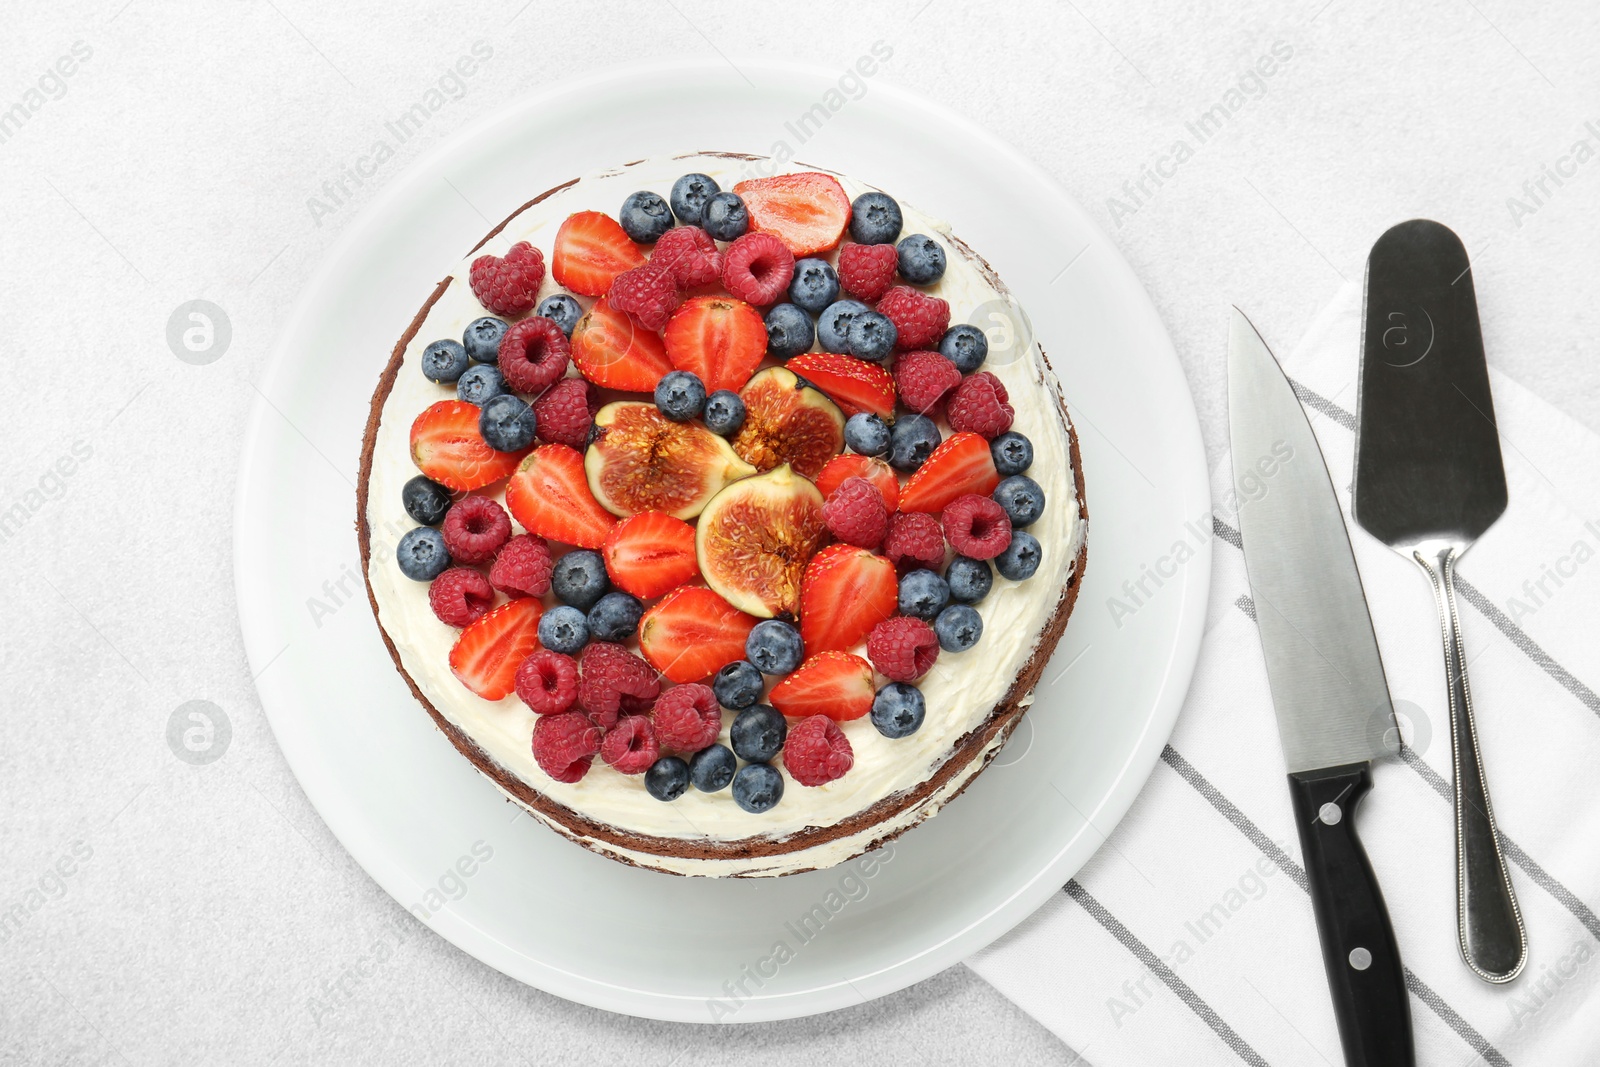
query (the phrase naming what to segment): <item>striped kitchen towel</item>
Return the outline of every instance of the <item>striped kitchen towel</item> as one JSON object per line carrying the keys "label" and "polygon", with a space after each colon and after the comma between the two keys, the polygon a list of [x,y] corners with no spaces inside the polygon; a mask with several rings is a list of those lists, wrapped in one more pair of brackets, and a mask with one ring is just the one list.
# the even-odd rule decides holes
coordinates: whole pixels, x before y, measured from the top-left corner
{"label": "striped kitchen towel", "polygon": [[[1477,725],[1504,847],[1529,934],[1530,958],[1522,977],[1503,987],[1486,984],[1467,971],[1457,950],[1449,732],[1440,632],[1430,587],[1420,570],[1347,520],[1402,730],[1401,756],[1375,766],[1375,786],[1360,810],[1361,833],[1385,894],[1407,970],[1419,1065],[1600,1065],[1600,654],[1600,439],[1512,381],[1490,371],[1510,491],[1509,511],[1462,559],[1458,587]],[[1223,456],[1214,469],[1214,571],[1207,629],[1191,689],[1173,735],[1141,795],[1095,856],[1045,907],[967,964],[1058,1035],[1083,1063],[1102,1066],[1343,1064],[1318,947],[1234,514],[1229,460]],[[1349,511],[1361,312],[1361,288],[1350,284],[1321,315],[1285,365],[1310,416],[1343,507]]]}

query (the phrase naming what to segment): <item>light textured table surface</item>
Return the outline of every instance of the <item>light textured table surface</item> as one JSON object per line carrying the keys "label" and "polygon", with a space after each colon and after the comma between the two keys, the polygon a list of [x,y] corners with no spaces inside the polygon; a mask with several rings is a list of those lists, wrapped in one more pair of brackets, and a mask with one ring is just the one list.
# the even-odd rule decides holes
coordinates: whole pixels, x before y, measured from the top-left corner
{"label": "light textured table surface", "polygon": [[[482,3],[326,5],[302,1],[43,3],[12,4],[0,42],[0,310],[8,324],[0,418],[8,460],[0,474],[3,737],[0,750],[0,1063],[565,1062],[569,1063],[1070,1062],[1070,1053],[1043,1029],[961,966],[869,1006],[796,1022],[717,1030],[628,1019],[564,1002],[503,978],[416,924],[339,847],[295,784],[260,710],[239,637],[231,577],[231,511],[242,430],[267,353],[295,298],[342,229],[419,154],[512,98],[608,65],[669,55],[776,56],[841,69],[880,37],[895,51],[882,76],[946,104],[1020,146],[1097,216],[1148,286],[1183,360],[1213,457],[1224,443],[1224,308],[1237,302],[1283,352],[1390,223],[1423,214],[1453,225],[1472,252],[1490,362],[1590,427],[1600,430],[1600,279],[1594,250],[1600,243],[1600,7],[1469,0],[1393,5],[1370,0],[1124,4],[1100,0],[983,5],[949,0],[761,5],[692,0],[631,4]],[[325,190],[479,40],[494,52],[395,154],[334,198]],[[178,360],[166,340],[173,309],[198,298],[220,305],[232,326],[226,353],[206,366]],[[198,766],[175,759],[168,722],[188,700],[214,703],[232,731],[219,759]],[[348,965],[382,937],[399,938],[392,960],[331,997]]]}

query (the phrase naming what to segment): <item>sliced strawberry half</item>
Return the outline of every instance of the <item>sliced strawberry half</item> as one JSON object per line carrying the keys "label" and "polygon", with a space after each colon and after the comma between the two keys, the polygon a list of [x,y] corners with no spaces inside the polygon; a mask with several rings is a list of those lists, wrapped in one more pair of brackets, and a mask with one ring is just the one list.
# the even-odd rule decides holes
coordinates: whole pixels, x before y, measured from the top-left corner
{"label": "sliced strawberry half", "polygon": [[549,444],[536,449],[524,459],[506,487],[506,503],[513,517],[528,531],[551,540],[590,549],[600,549],[618,520],[595,500],[587,482],[582,454],[567,445]]}
{"label": "sliced strawberry half", "polygon": [[573,214],[563,222],[556,235],[551,264],[552,277],[563,287],[577,293],[593,296],[605,294],[617,276],[646,262],[645,253],[628,238],[620,223],[601,212],[586,211]]}
{"label": "sliced strawberry half", "polygon": [[702,381],[708,394],[723,389],[738,391],[748,382],[765,355],[767,343],[766,327],[761,314],[745,302],[726,296],[699,296],[686,301],[673,315],[663,333],[665,351],[673,367],[695,373]]}
{"label": "sliced strawberry half", "polygon": [[658,511],[646,511],[632,515],[616,525],[606,537],[603,552],[606,569],[614,585],[644,600],[659,597],[698,577],[694,529],[685,521]]}
{"label": "sliced strawberry half", "polygon": [[813,171],[748,180],[735,185],[734,192],[742,198],[750,214],[750,230],[758,232],[770,232],[779,237],[797,258],[814,255],[834,248],[838,243],[850,218],[851,202],[839,182],[829,175]]}
{"label": "sliced strawberry half", "polygon": [[515,471],[527,451],[501,452],[490,447],[483,439],[479,430],[480,409],[476,405],[458,400],[440,400],[416,417],[410,432],[410,446],[413,459],[419,469],[430,478],[450,489],[463,492],[477,489],[509,476]]}
{"label": "sliced strawberry half", "polygon": [[640,648],[646,660],[666,677],[676,683],[701,682],[728,664],[744,658],[746,639],[759,620],[735,608],[713,590],[702,586],[684,586],[666,597],[644,614],[639,627]]}
{"label": "sliced strawberry half", "polygon": [[808,563],[802,579],[800,628],[804,646],[810,652],[845,651],[864,640],[873,627],[896,612],[898,586],[894,564],[885,557],[849,544],[837,543],[822,550]]}
{"label": "sliced strawberry half", "polygon": [[574,329],[571,341],[571,356],[583,376],[596,386],[632,392],[652,392],[662,377],[674,369],[659,335],[641,326],[628,315],[612,307],[603,297],[582,318]]}
{"label": "sliced strawberry half", "polygon": [[834,400],[847,416],[862,412],[869,412],[887,419],[892,417],[896,398],[895,382],[890,372],[881,366],[848,355],[825,352],[807,352],[793,357],[786,365],[794,372],[812,383]]}
{"label": "sliced strawberry half", "polygon": [[786,717],[803,718],[819,714],[838,721],[848,721],[867,715],[872,707],[874,694],[872,665],[860,657],[840,651],[828,651],[808,657],[796,671],[773,687],[769,695],[770,704]]}
{"label": "sliced strawberry half", "polygon": [[895,472],[884,460],[853,453],[849,453],[833,457],[822,469],[814,481],[826,500],[849,477],[863,477],[879,489],[888,510],[892,513],[897,510],[901,488]]}
{"label": "sliced strawberry half", "polygon": [[450,666],[456,677],[473,692],[487,700],[498,700],[513,692],[516,672],[525,659],[540,648],[537,631],[543,608],[536,597],[514,599],[491,611],[464,629],[458,637],[449,657]]}
{"label": "sliced strawberry half", "polygon": [[958,497],[971,494],[987,497],[1000,482],[987,441],[976,433],[956,433],[941,443],[902,488],[899,503],[900,511],[938,513]]}

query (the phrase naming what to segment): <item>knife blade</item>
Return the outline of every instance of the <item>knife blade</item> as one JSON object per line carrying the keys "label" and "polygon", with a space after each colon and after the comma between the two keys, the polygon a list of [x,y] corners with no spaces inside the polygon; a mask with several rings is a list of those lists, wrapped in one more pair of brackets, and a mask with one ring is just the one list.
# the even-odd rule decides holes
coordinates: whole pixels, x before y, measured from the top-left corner
{"label": "knife blade", "polygon": [[1371,759],[1390,753],[1386,743],[1394,718],[1385,676],[1343,518],[1316,439],[1291,385],[1268,348],[1243,313],[1234,308],[1230,332],[1228,390],[1233,473],[1239,501],[1238,521],[1322,954],[1347,1067],[1409,1067],[1415,1063],[1410,1012],[1403,966],[1382,894],[1355,827],[1356,805],[1371,787]]}
{"label": "knife blade", "polygon": [[1456,829],[1457,941],[1463,960],[1478,977],[1495,984],[1515,979],[1527,961],[1527,936],[1499,841],[1475,729],[1454,585],[1456,561],[1507,509],[1508,495],[1469,260],[1459,237],[1438,222],[1417,218],[1392,227],[1375,242],[1368,261],[1352,514],[1364,529],[1419,565],[1430,582],[1440,616],[1450,713]]}

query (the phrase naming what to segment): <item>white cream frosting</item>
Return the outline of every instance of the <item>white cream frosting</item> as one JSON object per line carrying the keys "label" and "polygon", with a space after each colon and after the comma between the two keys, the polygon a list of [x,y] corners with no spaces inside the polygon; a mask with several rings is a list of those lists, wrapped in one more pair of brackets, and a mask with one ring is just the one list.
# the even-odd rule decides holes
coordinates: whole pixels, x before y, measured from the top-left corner
{"label": "white cream frosting", "polygon": [[[432,706],[477,743],[495,762],[546,796],[598,822],[632,833],[667,838],[723,841],[755,837],[782,838],[802,830],[832,826],[884,799],[923,783],[949,757],[957,740],[983,722],[1023,670],[1069,579],[1084,535],[1059,404],[1059,387],[1034,344],[1019,359],[991,361],[984,367],[1003,380],[1015,411],[1014,427],[1034,443],[1034,462],[1028,474],[1042,486],[1048,499],[1044,515],[1029,530],[1043,545],[1043,560],[1034,577],[1016,584],[996,574],[993,589],[978,607],[985,625],[981,642],[964,654],[941,653],[935,668],[919,682],[928,709],[923,727],[909,737],[892,740],[881,735],[866,717],[841,724],[854,752],[854,766],[843,778],[819,787],[802,787],[788,778],[783,799],[765,814],[746,813],[726,790],[710,795],[691,788],[673,803],[658,802],[645,791],[641,776],[624,776],[598,761],[577,784],[556,783],[539,768],[530,751],[535,716],[515,695],[489,702],[472,693],[453,676],[447,660],[458,631],[436,619],[428,604],[427,585],[405,578],[393,560],[393,545],[414,523],[401,507],[401,486],[418,472],[409,453],[410,424],[423,409],[456,391],[425,379],[417,363],[425,346],[437,338],[460,338],[467,324],[484,313],[466,282],[470,259],[485,252],[501,254],[517,241],[529,241],[549,256],[559,223],[576,210],[600,210],[614,215],[626,195],[640,188],[666,193],[677,176],[694,171],[709,173],[726,188],[751,175],[738,161],[706,154],[657,159],[587,176],[513,218],[503,231],[450,271],[453,279],[410,341],[378,426],[369,484],[368,517],[373,542],[369,574],[381,624],[393,640],[407,673]],[[650,867],[699,876],[774,875],[835,864],[860,853],[873,842],[931,815],[985,765],[1000,738],[924,802],[853,835],[776,856],[711,860],[663,856],[585,840],[592,847]],[[952,324],[973,321],[974,312],[1001,298],[982,270],[953,246],[948,226],[901,202],[906,232],[932,234],[947,247],[947,272],[929,291],[949,302]],[[872,187],[839,176],[851,199]],[[539,297],[562,290],[548,275]],[[734,715],[724,712],[723,744]]]}

